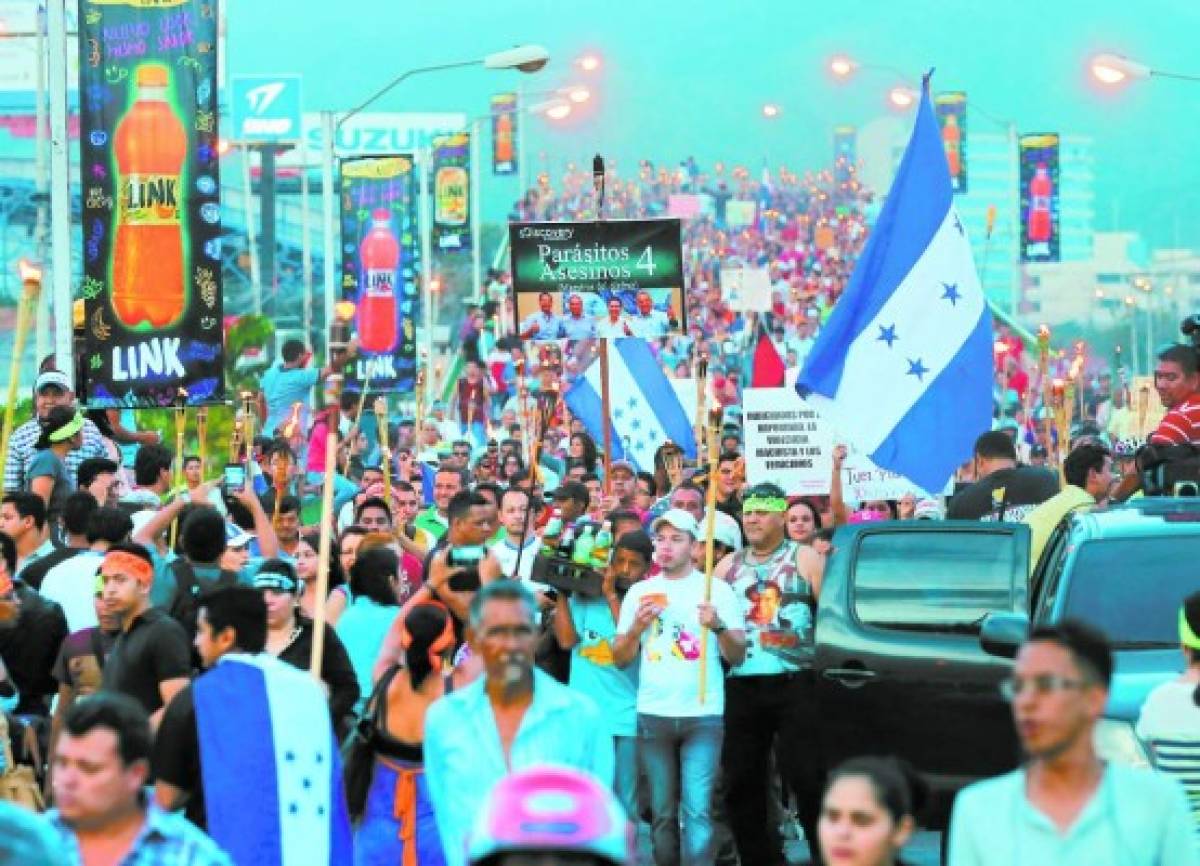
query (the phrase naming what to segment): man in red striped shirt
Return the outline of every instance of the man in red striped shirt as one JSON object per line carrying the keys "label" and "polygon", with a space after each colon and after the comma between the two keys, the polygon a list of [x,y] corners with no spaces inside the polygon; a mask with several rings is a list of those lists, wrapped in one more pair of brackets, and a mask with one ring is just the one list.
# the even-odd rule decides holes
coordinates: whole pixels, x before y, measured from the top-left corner
{"label": "man in red striped shirt", "polygon": [[1152,444],[1171,445],[1200,444],[1200,373],[1198,369],[1197,350],[1191,346],[1178,344],[1170,346],[1159,353],[1155,376],[1155,385],[1164,406],[1169,410],[1149,439]]}
{"label": "man in red striped shirt", "polygon": [[[1155,386],[1164,405],[1168,411],[1157,428],[1148,438],[1149,443],[1157,445],[1200,445],[1200,361],[1196,348],[1189,345],[1177,344],[1160,351],[1155,372]],[[1113,494],[1115,500],[1124,501],[1141,487],[1141,480],[1136,472],[1125,476]]]}

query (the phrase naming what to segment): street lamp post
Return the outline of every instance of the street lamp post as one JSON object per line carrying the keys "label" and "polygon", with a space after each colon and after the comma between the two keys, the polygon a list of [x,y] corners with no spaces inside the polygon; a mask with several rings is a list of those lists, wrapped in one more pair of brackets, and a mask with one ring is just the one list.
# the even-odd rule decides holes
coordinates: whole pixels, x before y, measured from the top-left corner
{"label": "street lamp post", "polygon": [[1107,86],[1121,85],[1135,79],[1163,78],[1193,82],[1200,82],[1200,76],[1156,69],[1152,68],[1148,65],[1114,53],[1102,53],[1093,57],[1089,65],[1092,76],[1101,84]]}

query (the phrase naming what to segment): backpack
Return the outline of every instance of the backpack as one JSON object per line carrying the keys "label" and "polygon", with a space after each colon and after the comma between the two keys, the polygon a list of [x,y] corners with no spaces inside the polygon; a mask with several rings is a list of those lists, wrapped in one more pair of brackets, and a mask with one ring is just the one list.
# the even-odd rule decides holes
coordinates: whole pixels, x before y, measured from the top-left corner
{"label": "backpack", "polygon": [[216,579],[198,577],[192,564],[185,558],[177,558],[168,566],[175,578],[176,584],[175,592],[167,609],[168,614],[183,626],[190,641],[195,638],[197,627],[198,601],[201,596],[216,589],[237,585],[239,581],[237,573],[223,569]]}

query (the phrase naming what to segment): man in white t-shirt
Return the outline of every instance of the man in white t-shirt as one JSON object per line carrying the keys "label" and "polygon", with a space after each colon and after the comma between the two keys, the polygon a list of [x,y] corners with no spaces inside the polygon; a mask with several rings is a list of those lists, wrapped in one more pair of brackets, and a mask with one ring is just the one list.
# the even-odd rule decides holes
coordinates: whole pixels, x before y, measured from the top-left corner
{"label": "man in white t-shirt", "polygon": [[103,557],[111,545],[127,540],[133,530],[132,521],[123,509],[115,507],[99,507],[89,517],[84,535],[89,546],[87,550],[51,568],[42,581],[40,592],[43,597],[59,604],[63,610],[70,633],[99,625],[95,609],[96,578]]}
{"label": "man in white t-shirt", "polygon": [[640,657],[638,698],[638,761],[650,783],[654,862],[667,865],[712,863],[713,828],[711,802],[723,738],[724,686],[721,657],[734,666],[742,662],[747,648],[738,605],[732,589],[720,580],[711,582],[709,600],[705,600],[706,577],[692,566],[692,552],[700,533],[695,517],[684,511],[672,508],[654,522],[655,558],[661,574],[632,585],[621,605],[613,656],[616,664],[624,668]]}
{"label": "man in white t-shirt", "polygon": [[[500,522],[505,531],[505,535],[488,548],[500,564],[503,576],[523,582],[537,597],[541,608],[549,603],[544,594],[551,587],[530,580],[534,560],[540,549],[540,539],[536,531],[535,521],[529,514],[529,491],[515,486],[505,491],[501,497],[499,513]],[[524,547],[520,546],[524,535]]]}

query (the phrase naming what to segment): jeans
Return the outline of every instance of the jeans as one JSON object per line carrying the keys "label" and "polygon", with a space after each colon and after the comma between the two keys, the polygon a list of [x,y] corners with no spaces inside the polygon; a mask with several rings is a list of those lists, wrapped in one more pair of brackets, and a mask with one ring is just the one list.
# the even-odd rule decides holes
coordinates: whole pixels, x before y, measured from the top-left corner
{"label": "jeans", "polygon": [[638,820],[637,791],[638,772],[637,755],[637,738],[629,736],[614,736],[615,756],[615,768],[613,790],[618,800],[625,809],[629,820],[636,824]]}
{"label": "jeans", "polygon": [[638,759],[649,781],[651,798],[653,855],[656,866],[706,866],[712,862],[713,829],[711,803],[723,738],[723,719],[719,716],[669,718],[638,714]]}
{"label": "jeans", "polygon": [[819,864],[816,835],[823,777],[813,675],[810,670],[798,673],[769,676],[730,677],[726,679],[725,725],[729,735],[724,740],[722,767],[725,779],[728,816],[742,864],[784,863],[782,844],[777,824],[777,809],[767,808],[771,781],[771,751],[774,747],[784,786],[792,791],[796,799],[797,811],[815,862]]}

